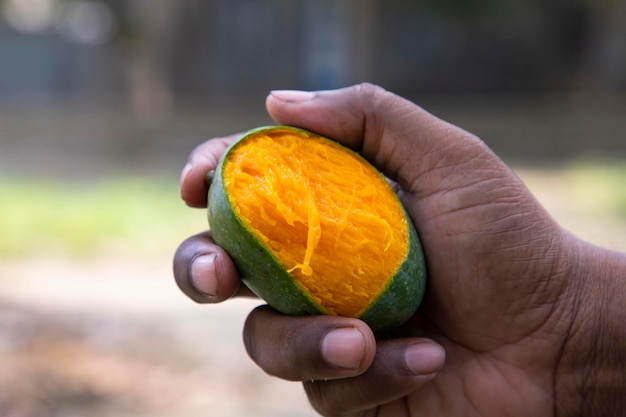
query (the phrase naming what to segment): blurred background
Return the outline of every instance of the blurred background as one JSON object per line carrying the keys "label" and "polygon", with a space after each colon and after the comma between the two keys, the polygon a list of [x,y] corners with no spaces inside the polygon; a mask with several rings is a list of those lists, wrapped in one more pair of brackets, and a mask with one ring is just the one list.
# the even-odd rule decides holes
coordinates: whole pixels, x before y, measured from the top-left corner
{"label": "blurred background", "polygon": [[14,417],[315,416],[298,385],[268,377],[250,363],[241,343],[241,328],[247,312],[259,302],[234,300],[219,306],[199,306],[184,298],[173,282],[170,261],[180,240],[206,228],[205,211],[188,209],[178,198],[178,175],[191,149],[206,139],[271,123],[264,109],[264,96],[272,89],[331,89],[368,80],[409,98],[439,116],[477,134],[513,167],[558,221],[579,236],[618,250],[626,249],[626,120],[626,2],[615,0],[317,0],[0,0],[0,415]]}

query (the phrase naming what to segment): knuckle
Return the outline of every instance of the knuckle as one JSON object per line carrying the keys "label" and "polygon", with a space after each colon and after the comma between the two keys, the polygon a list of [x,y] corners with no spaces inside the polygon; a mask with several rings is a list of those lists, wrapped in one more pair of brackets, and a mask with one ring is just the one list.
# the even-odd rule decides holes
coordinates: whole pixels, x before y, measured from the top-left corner
{"label": "knuckle", "polygon": [[386,90],[380,86],[379,85],[368,82],[363,82],[361,83],[360,83],[355,86],[356,88],[359,93],[368,95],[371,94],[377,94],[385,92]]}

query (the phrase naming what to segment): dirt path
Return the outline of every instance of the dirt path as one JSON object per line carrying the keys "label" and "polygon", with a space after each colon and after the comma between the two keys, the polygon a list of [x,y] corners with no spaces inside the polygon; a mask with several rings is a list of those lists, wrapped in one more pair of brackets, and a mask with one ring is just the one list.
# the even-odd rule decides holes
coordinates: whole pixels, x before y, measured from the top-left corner
{"label": "dirt path", "polygon": [[88,416],[182,417],[193,416],[314,416],[298,385],[267,377],[247,359],[241,340],[241,330],[246,315],[258,302],[237,300],[218,306],[200,306],[186,299],[177,289],[170,274],[169,260],[162,257],[120,260],[119,256],[103,255],[87,259],[25,259],[3,262],[0,270],[0,415],[21,417]]}

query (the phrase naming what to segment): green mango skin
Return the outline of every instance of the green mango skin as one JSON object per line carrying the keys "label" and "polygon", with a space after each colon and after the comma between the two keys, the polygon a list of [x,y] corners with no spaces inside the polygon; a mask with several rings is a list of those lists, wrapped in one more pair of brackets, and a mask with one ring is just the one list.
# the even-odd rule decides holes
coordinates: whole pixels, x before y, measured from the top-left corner
{"label": "green mango skin", "polygon": [[[257,295],[278,311],[287,315],[317,315],[324,314],[323,309],[308,297],[306,289],[299,284],[269,250],[255,238],[253,233],[235,214],[232,203],[225,191],[222,179],[224,162],[228,157],[230,151],[247,139],[259,134],[270,134],[274,132],[290,132],[298,135],[329,140],[311,132],[288,126],[269,126],[251,130],[244,134],[227,149],[220,160],[210,184],[208,198],[208,217],[213,240],[229,254],[236,266],[243,282]],[[380,293],[358,318],[364,321],[376,332],[396,328],[408,320],[416,311],[424,295],[427,276],[425,261],[418,233],[405,210],[409,232],[409,247],[407,255],[401,265]],[[347,152],[351,152],[369,165],[364,159],[345,147]]]}

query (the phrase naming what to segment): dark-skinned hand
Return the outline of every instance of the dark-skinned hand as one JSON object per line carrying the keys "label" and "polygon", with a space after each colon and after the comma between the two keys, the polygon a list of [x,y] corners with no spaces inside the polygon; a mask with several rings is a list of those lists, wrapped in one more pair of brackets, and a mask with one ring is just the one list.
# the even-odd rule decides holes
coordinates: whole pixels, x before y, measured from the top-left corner
{"label": "dark-skinned hand", "polygon": [[[563,230],[535,199],[519,178],[478,137],[435,117],[413,103],[375,86],[365,84],[339,90],[318,92],[274,91],[266,98],[267,111],[276,122],[311,130],[358,151],[397,185],[399,195],[418,230],[425,253],[429,277],[425,299],[417,314],[392,334],[377,338],[361,320],[334,316],[287,317],[264,305],[251,312],[244,327],[244,342],[250,357],[268,374],[302,383],[311,403],[321,415],[346,417],[513,416],[624,415],[622,393],[625,389],[623,352],[626,348],[623,329],[625,256],[592,246]],[[179,248],[174,259],[175,278],[182,291],[198,303],[219,303],[235,296],[253,296],[241,282],[230,258],[205,232],[187,239]],[[207,188],[204,179],[236,136],[208,140],[193,151],[182,174],[180,187],[183,200],[191,207],[207,207]]]}

